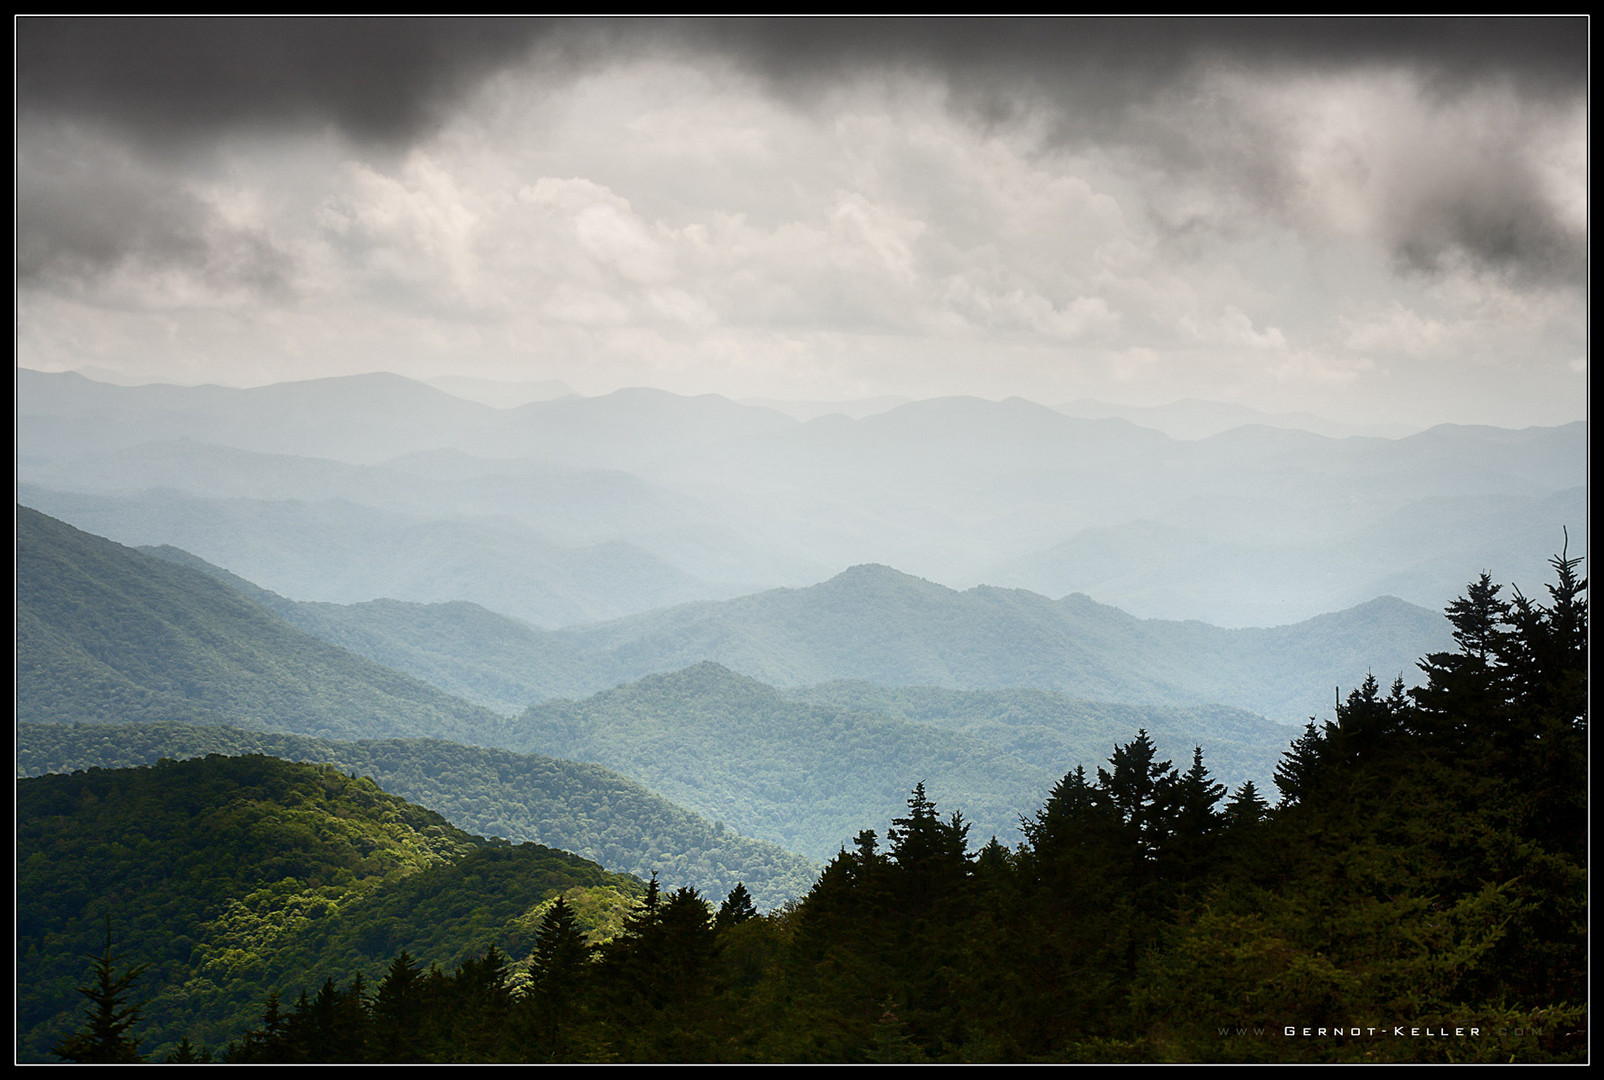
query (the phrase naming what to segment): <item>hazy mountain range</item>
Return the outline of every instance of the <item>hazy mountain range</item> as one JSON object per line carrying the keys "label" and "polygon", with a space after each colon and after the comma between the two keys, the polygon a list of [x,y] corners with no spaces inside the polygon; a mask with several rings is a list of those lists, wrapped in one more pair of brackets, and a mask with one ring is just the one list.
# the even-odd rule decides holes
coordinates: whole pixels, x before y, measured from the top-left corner
{"label": "hazy mountain range", "polygon": [[883,686],[986,690],[1029,688],[1100,701],[1155,705],[1227,704],[1287,723],[1301,722],[1331,704],[1329,686],[1353,686],[1368,673],[1414,685],[1418,657],[1453,646],[1443,615],[1388,597],[1286,627],[1232,630],[1197,623],[1139,619],[1076,594],[1057,601],[1023,590],[980,587],[961,593],[883,566],[858,566],[814,587],[768,591],[726,601],[689,604],[603,623],[543,632],[470,603],[423,604],[386,600],[347,605],[291,601],[173,547],[145,549],[153,556],[201,570],[307,632],[480,704],[509,713],[550,698],[582,696],[633,680],[711,661],[781,688],[854,680]]}
{"label": "hazy mountain range", "polygon": [[[675,603],[820,582],[855,564],[878,563],[957,588],[981,584],[1019,587],[1056,597],[1077,591],[1140,615],[1236,626],[1287,624],[1390,594],[1437,611],[1482,569],[1535,586],[1568,526],[1572,554],[1586,551],[1585,423],[1521,430],[1444,426],[1397,438],[1321,434],[1260,423],[1184,440],[1120,417],[1086,418],[1021,400],[936,399],[798,420],[774,408],[641,389],[492,408],[392,374],[336,378],[255,388],[115,386],[74,375],[18,371],[18,477],[26,502],[125,543],[179,546],[283,595],[306,601],[469,600],[546,629],[637,613]],[[1220,424],[1218,409],[1132,415],[1178,432]]]}
{"label": "hazy mountain range", "polygon": [[[18,722],[186,722],[345,740],[426,737],[543,756],[603,764],[708,819],[822,860],[851,837],[861,816],[890,817],[919,780],[989,833],[1016,839],[1015,813],[1076,765],[1096,766],[1118,744],[1147,728],[1177,760],[1201,745],[1220,779],[1271,788],[1270,773],[1296,730],[1255,714],[1286,712],[1330,681],[1353,686],[1380,664],[1400,667],[1449,642],[1443,617],[1390,599],[1278,630],[1236,630],[1138,619],[1078,596],[1056,601],[1022,591],[984,588],[961,593],[879,566],[857,567],[819,586],[686,606],[565,632],[538,631],[470,604],[309,604],[286,600],[181,551],[160,548],[161,559],[88,534],[25,507],[18,510]],[[403,790],[441,812],[478,801],[437,782]],[[480,814],[452,820],[552,843],[554,833]],[[326,746],[319,760],[371,761],[375,751]],[[440,768],[380,766],[374,773],[440,776]],[[501,714],[454,696],[481,687]],[[441,743],[435,758],[460,758],[467,748]],[[535,702],[516,717],[505,706],[520,700]],[[488,767],[505,781],[509,763]]]}
{"label": "hazy mountain range", "polygon": [[[1531,430],[1443,427],[1401,437],[1323,434],[1265,422],[1182,439],[1241,414],[1190,402],[1147,418],[1171,433],[1115,416],[1074,416],[1025,401],[959,398],[778,408],[640,389],[583,399],[558,386],[512,387],[529,401],[511,406],[491,386],[455,386],[462,396],[388,374],[251,388],[125,386],[19,370],[18,487],[18,520],[18,721],[183,722],[342,741],[428,737],[467,747],[601,764],[698,815],[711,838],[723,827],[823,860],[869,818],[892,817],[915,781],[989,833],[1017,838],[1016,807],[1035,804],[1057,778],[1146,729],[1178,761],[1199,745],[1219,778],[1271,790],[1270,773],[1298,725],[1366,678],[1415,680],[1417,658],[1452,646],[1442,607],[1482,568],[1515,582],[1540,582],[1569,525],[1570,554],[1586,552],[1585,424]],[[476,809],[452,820],[538,839],[546,834]],[[417,797],[465,808],[475,800],[437,785]]]}

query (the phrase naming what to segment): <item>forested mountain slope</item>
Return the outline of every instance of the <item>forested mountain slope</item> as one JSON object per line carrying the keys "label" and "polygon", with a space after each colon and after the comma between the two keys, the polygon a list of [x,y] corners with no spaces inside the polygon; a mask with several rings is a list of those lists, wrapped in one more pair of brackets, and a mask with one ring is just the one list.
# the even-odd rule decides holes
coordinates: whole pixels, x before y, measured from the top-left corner
{"label": "forested mountain slope", "polygon": [[255,603],[194,570],[163,561],[82,532],[28,508],[17,507],[17,719],[54,722],[114,722],[173,719],[287,730],[323,737],[427,736],[480,744],[493,741],[503,722],[496,714],[298,630]]}
{"label": "forested mountain slope", "polygon": [[863,815],[897,807],[910,777],[924,778],[933,790],[960,794],[978,829],[1016,836],[1015,807],[1039,797],[1055,778],[1050,771],[960,735],[867,713],[788,700],[771,687],[707,662],[670,675],[654,676],[577,702],[557,701],[531,708],[516,724],[520,739],[532,749],[596,761],[642,780],[681,804],[727,822],[743,833],[768,839],[819,860],[826,859],[850,839]]}
{"label": "forested mountain slope", "polygon": [[[693,890],[646,889],[639,905],[617,911],[629,884],[588,879],[572,856],[479,842],[341,772],[257,758],[221,758],[26,780],[19,783],[19,971],[28,1058],[53,1032],[30,1021],[44,994],[72,998],[65,957],[102,948],[105,910],[129,912],[130,946],[104,961],[109,976],[151,959],[159,993],[145,1021],[189,1011],[190,1023],[143,1027],[135,1035],[211,1043],[228,1016],[249,1023],[241,995],[263,992],[257,1027],[230,1033],[229,1061],[1135,1062],[1429,1062],[1586,1060],[1587,606],[1576,560],[1560,557],[1546,598],[1501,594],[1486,575],[1449,609],[1456,647],[1421,658],[1428,683],[1412,693],[1365,679],[1323,724],[1310,723],[1276,767],[1277,804],[1246,783],[1228,794],[1204,759],[1164,761],[1147,731],[1115,745],[1104,766],[1070,771],[1025,817],[1022,843],[984,845],[919,783],[886,830],[861,828],[801,902],[761,916],[735,894],[717,912]],[[941,724],[996,707],[923,694],[895,696],[885,704]],[[704,666],[680,676],[716,684],[697,695],[707,703],[753,701],[775,691]],[[606,946],[588,950],[573,917],[582,908],[596,921],[623,914]],[[625,689],[650,725],[662,676]],[[289,1008],[266,989],[308,992]],[[419,955],[456,968],[425,973]],[[69,1001],[55,1032],[74,1024]]]}
{"label": "forested mountain slope", "polygon": [[319,763],[375,780],[384,791],[436,812],[455,825],[476,834],[539,844],[580,855],[616,871],[693,886],[707,895],[723,897],[740,881],[764,910],[803,895],[815,880],[818,865],[777,845],[748,838],[686,810],[603,766],[428,740],[383,740],[349,743],[285,734],[157,721],[135,725],[17,724],[17,772],[19,777],[92,768],[118,768],[153,764],[162,758],[184,759],[212,754],[261,754],[288,760]]}
{"label": "forested mountain slope", "polygon": [[19,492],[23,501],[96,534],[110,536],[134,546],[170,544],[201,553],[283,593],[338,602],[356,602],[390,595],[422,602],[477,601],[535,625],[552,626],[591,621],[694,600],[728,596],[745,590],[711,586],[638,546],[617,540],[572,546],[552,543],[527,524],[502,518],[448,518],[417,512],[400,513],[342,500],[199,498],[164,488],[125,498],[56,492],[25,484]]}
{"label": "forested mountain slope", "polygon": [[[1449,608],[1456,648],[1422,658],[1428,683],[1411,694],[1367,679],[1336,706],[1334,720],[1308,726],[1276,770],[1277,805],[1247,784],[1228,794],[1203,760],[1163,761],[1146,732],[1114,746],[1104,765],[1066,774],[1026,820],[1023,844],[978,846],[969,825],[917,785],[887,829],[861,829],[799,905],[761,917],[715,919],[697,896],[661,894],[638,909],[619,938],[592,958],[557,959],[561,930],[542,935],[551,978],[534,984],[516,1005],[548,1019],[533,1042],[441,1035],[401,1053],[384,1043],[350,1060],[487,1060],[884,1063],[1041,1062],[1379,1063],[1581,1062],[1587,1059],[1587,609],[1576,561],[1560,557],[1547,597],[1503,596],[1485,575]],[[261,1027],[239,1060],[296,1061],[306,1038]],[[441,1013],[467,1015],[440,994]],[[378,1030],[385,1018],[374,1008],[365,1030]]]}
{"label": "forested mountain slope", "polygon": [[1268,791],[1275,768],[1295,731],[1246,711],[1222,706],[1157,706],[1088,701],[1050,690],[967,691],[928,687],[888,687],[848,681],[784,691],[792,699],[880,714],[894,719],[928,725],[974,739],[1062,776],[1078,765],[1093,769],[1112,745],[1129,740],[1139,729],[1149,732],[1161,757],[1188,761],[1195,747],[1202,745],[1214,774],[1234,787],[1247,780]]}
{"label": "forested mountain slope", "polygon": [[316,603],[287,599],[177,547],[165,546],[142,549],[146,554],[198,570],[263,605],[288,622],[310,634],[422,680],[456,696],[513,716],[532,703],[551,697],[579,697],[616,684],[586,656],[560,637],[466,601],[430,604],[385,599],[353,604]]}
{"label": "forested mountain slope", "polygon": [[1380,677],[1414,676],[1416,657],[1447,646],[1450,628],[1441,615],[1389,597],[1284,627],[1230,630],[1195,622],[1143,620],[1076,594],[1056,601],[1027,591],[980,587],[961,592],[881,566],[864,565],[807,589],[781,589],[721,602],[696,604],[560,632],[559,637],[628,678],[710,660],[774,685],[792,687],[852,679],[887,685],[978,689],[1031,688],[1056,690],[1083,699],[1153,704],[1226,704],[1285,722],[1300,722],[1331,705],[1331,686],[1355,686],[1372,670]]}
{"label": "forested mountain slope", "polygon": [[494,946],[514,958],[528,957],[545,901],[570,893],[601,927],[615,926],[618,913],[643,886],[568,853],[470,836],[439,817],[329,766],[294,764],[266,757],[212,757],[135,769],[93,770],[17,782],[18,1057],[26,1061],[47,1060],[51,1046],[78,1025],[86,960],[103,950],[108,916],[115,952],[150,966],[139,979],[146,1053],[165,1054],[183,1037],[217,1048],[258,1017],[269,990],[290,999],[329,965],[364,972],[373,985],[397,950],[451,968]]}

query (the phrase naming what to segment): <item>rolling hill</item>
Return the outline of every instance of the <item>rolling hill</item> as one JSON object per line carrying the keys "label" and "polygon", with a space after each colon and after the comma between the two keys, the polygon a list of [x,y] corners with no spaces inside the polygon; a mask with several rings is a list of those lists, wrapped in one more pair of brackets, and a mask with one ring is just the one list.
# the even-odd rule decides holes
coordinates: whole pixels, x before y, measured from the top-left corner
{"label": "rolling hill", "polygon": [[643,884],[568,853],[470,836],[439,817],[330,766],[295,764],[261,756],[209,757],[133,769],[99,769],[20,780],[17,784],[17,1056],[20,1061],[45,1062],[53,1043],[78,1025],[86,958],[101,954],[109,924],[116,954],[149,967],[138,981],[145,1051],[160,1057],[184,1037],[216,1049],[257,1021],[270,990],[289,1000],[329,969],[361,973],[374,985],[397,950],[448,969],[494,945],[514,960],[528,957],[544,902],[569,894],[599,930],[615,925]]}
{"label": "rolling hill", "polygon": [[371,740],[349,743],[288,734],[158,721],[135,725],[72,725],[20,723],[17,728],[17,776],[24,777],[94,768],[123,768],[212,755],[265,755],[286,760],[331,765],[345,773],[372,778],[386,792],[438,813],[455,826],[476,834],[534,843],[580,855],[609,869],[644,879],[657,872],[665,883],[691,885],[710,896],[723,897],[740,881],[765,911],[802,895],[811,887],[819,866],[777,845],[750,838],[686,810],[603,766],[428,740]]}

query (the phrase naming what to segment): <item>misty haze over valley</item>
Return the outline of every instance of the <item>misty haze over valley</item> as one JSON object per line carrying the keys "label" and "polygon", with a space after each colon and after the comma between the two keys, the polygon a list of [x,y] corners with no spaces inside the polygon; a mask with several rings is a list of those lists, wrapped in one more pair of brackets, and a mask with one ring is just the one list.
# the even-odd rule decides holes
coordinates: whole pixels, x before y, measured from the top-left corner
{"label": "misty haze over valley", "polygon": [[495,409],[392,375],[356,376],[243,390],[172,386],[116,387],[74,375],[19,371],[19,481],[24,502],[127,544],[178,546],[291,599],[351,604],[380,598],[439,603],[466,599],[544,630],[600,621],[690,601],[816,584],[851,566],[873,562],[959,590],[985,585],[1028,590],[1055,599],[1077,592],[1145,619],[1196,620],[1231,627],[1291,624],[1388,595],[1438,610],[1480,569],[1495,566],[1530,590],[1568,526],[1573,550],[1586,552],[1585,424],[1517,431],[1443,426],[1403,437],[1329,436],[1260,422],[1184,440],[1121,418],[1084,419],[1017,398],[999,402],[962,398],[910,402],[855,419],[838,412],[803,421],[712,395],[690,398],[642,389]]}

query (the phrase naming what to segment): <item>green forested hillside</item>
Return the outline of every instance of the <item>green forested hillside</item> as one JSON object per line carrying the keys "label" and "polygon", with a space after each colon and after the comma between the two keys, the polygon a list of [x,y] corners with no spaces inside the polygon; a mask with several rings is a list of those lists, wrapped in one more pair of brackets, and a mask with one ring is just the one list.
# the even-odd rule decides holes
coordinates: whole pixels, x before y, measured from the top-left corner
{"label": "green forested hillside", "polygon": [[468,602],[425,604],[384,599],[352,604],[313,603],[291,600],[257,586],[182,549],[166,546],[141,549],[157,558],[195,568],[257,602],[305,632],[421,680],[460,698],[514,716],[533,702],[547,698],[581,696],[614,684],[597,672],[593,663],[561,638]]}
{"label": "green forested hillside", "polygon": [[429,740],[392,740],[345,743],[287,734],[243,731],[226,727],[153,722],[135,725],[44,725],[20,723],[17,728],[17,772],[19,777],[97,767],[118,768],[213,754],[264,754],[283,759],[331,764],[339,770],[374,779],[384,791],[439,813],[455,825],[476,834],[537,843],[577,854],[611,869],[645,878],[656,872],[665,881],[694,886],[707,895],[723,896],[742,881],[760,908],[769,909],[804,894],[814,881],[819,865],[767,841],[754,840],[695,815],[601,766]]}
{"label": "green forested hillside", "polygon": [[1079,765],[1091,768],[1107,754],[1108,747],[1131,738],[1137,730],[1149,731],[1162,757],[1188,760],[1194,747],[1202,746],[1216,776],[1233,787],[1251,779],[1262,790],[1268,790],[1277,762],[1297,730],[1242,710],[1221,706],[1154,706],[1085,701],[1051,690],[964,691],[927,687],[888,687],[857,681],[832,683],[785,692],[794,699],[882,714],[895,719],[921,723],[970,737],[1061,775]]}
{"label": "green forested hillside", "polygon": [[160,1054],[184,1038],[217,1047],[257,1017],[270,989],[291,997],[329,965],[378,979],[390,954],[403,948],[426,963],[457,964],[493,945],[516,957],[528,956],[544,900],[572,891],[601,917],[641,891],[640,882],[547,847],[483,840],[333,767],[293,764],[267,757],[210,757],[137,769],[99,770],[21,780],[17,783],[18,1055],[22,1060],[46,1060],[53,1043],[77,1026],[88,956],[101,954],[108,915],[116,952],[150,966],[138,983],[145,1051]]}
{"label": "green forested hillside", "polygon": [[152,558],[19,506],[17,512],[17,719],[47,722],[112,722],[176,720],[289,730],[324,737],[428,736],[481,744],[495,741],[503,721],[493,713],[295,629],[261,607],[197,571]]}
{"label": "green forested hillside", "polygon": [[965,810],[985,834],[1017,835],[1017,808],[1039,799],[1055,778],[1048,768],[1021,760],[973,738],[875,714],[791,700],[773,688],[707,662],[674,674],[654,676],[575,702],[550,702],[531,708],[516,724],[517,738],[531,750],[598,762],[640,779],[673,800],[739,830],[824,860],[850,839],[865,815],[893,812],[905,796],[909,777],[924,779],[932,791],[963,798]]}

